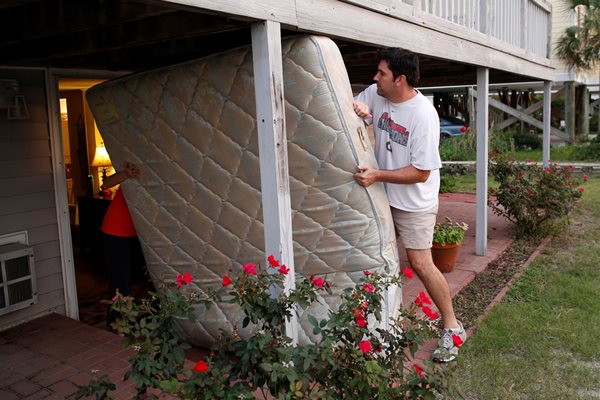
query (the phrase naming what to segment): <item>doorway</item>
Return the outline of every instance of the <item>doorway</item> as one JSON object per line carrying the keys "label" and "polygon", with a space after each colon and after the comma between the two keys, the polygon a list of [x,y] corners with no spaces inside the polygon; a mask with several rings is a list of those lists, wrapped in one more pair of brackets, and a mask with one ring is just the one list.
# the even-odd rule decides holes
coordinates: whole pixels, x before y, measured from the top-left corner
{"label": "doorway", "polygon": [[[105,213],[112,200],[112,195],[100,195],[100,187],[103,174],[110,176],[115,172],[109,157],[105,152],[104,144],[86,100],[86,91],[103,80],[99,79],[82,78],[58,78],[58,91],[60,103],[60,127],[63,150],[71,236],[79,316],[80,321],[99,328],[107,328],[106,319],[109,300],[112,296],[108,291],[108,269],[104,260],[100,227]],[[145,273],[143,257],[140,251],[135,275],[133,293],[137,295],[145,295],[152,287]]]}

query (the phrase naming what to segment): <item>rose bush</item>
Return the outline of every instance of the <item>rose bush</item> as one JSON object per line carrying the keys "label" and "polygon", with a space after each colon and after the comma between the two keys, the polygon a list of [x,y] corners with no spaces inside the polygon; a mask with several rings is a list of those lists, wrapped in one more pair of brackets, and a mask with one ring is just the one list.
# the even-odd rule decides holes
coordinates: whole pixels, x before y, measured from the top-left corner
{"label": "rose bush", "polygon": [[582,184],[589,178],[575,176],[573,166],[560,166],[555,163],[545,168],[534,163],[526,162],[518,162],[502,155],[491,158],[490,171],[498,184],[498,188],[490,188],[488,204],[495,214],[503,216],[515,223],[518,237],[523,237],[544,235],[554,222],[569,223],[568,216],[573,207],[576,200],[580,198],[584,190]]}
{"label": "rose bush", "polygon": [[[122,345],[135,349],[130,360],[131,369],[124,378],[134,380],[139,398],[148,395],[148,389],[156,388],[182,399],[251,399],[255,398],[296,399],[410,399],[433,398],[436,393],[448,393],[447,367],[428,362],[416,362],[414,357],[422,341],[438,335],[437,314],[430,309],[431,301],[423,291],[412,306],[400,309],[397,317],[386,328],[382,320],[383,295],[387,289],[413,277],[413,271],[406,267],[399,276],[366,271],[360,282],[344,291],[339,308],[329,312],[329,318],[320,321],[309,315],[316,341],[312,345],[295,345],[285,333],[285,320],[299,309],[305,309],[312,303],[319,300],[319,294],[331,289],[326,277],[311,276],[298,280],[295,289],[286,292],[283,288],[288,268],[270,255],[266,269],[247,263],[240,272],[223,275],[220,289],[203,294],[189,285],[193,279],[190,275],[179,275],[174,282],[158,289],[151,298],[138,303],[130,297],[115,296],[113,308],[121,314],[114,325],[125,338]],[[209,306],[212,301],[222,299],[237,303],[245,315],[242,325],[255,324],[259,332],[248,339],[241,339],[235,332],[223,332],[223,340],[205,359],[195,360],[193,367],[185,363],[184,351],[188,346],[174,320],[179,317],[193,318],[192,306],[199,303]]]}

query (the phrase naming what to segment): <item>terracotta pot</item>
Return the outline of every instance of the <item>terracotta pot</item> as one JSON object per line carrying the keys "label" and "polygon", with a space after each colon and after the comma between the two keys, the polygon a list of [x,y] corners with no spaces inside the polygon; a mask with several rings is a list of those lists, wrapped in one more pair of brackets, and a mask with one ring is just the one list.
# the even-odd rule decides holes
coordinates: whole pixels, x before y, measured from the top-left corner
{"label": "terracotta pot", "polygon": [[434,263],[442,273],[452,272],[454,269],[456,264],[461,243],[447,243],[443,246],[437,243],[433,243],[431,251]]}

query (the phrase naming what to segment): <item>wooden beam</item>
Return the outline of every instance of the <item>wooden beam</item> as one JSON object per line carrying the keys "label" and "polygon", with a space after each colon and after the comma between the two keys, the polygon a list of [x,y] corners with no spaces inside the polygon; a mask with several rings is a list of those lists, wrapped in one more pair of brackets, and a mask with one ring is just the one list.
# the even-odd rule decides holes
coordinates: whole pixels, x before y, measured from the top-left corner
{"label": "wooden beam", "polygon": [[575,86],[573,81],[569,81],[564,83],[565,91],[565,99],[564,103],[565,111],[565,131],[569,142],[574,143],[576,139],[575,134],[575,121],[576,117],[575,108]]}
{"label": "wooden beam", "polygon": [[586,85],[579,85],[576,89],[576,109],[577,107],[576,116],[576,133],[579,140],[587,141],[589,133],[589,91]]}
{"label": "wooden beam", "polygon": [[[531,105],[531,106],[523,110],[524,113],[529,115],[543,108],[545,103],[545,95],[544,99]],[[514,117],[510,117],[496,125],[496,128],[500,129],[504,129],[518,121],[518,118]],[[563,95],[564,91],[564,86],[551,95],[551,101],[556,99]],[[545,89],[545,82],[544,87]]]}
{"label": "wooden beam", "polygon": [[274,21],[283,24],[297,26],[295,0],[257,0],[235,1],[211,0],[162,0],[160,2],[178,4],[184,6],[189,10],[191,8],[198,8],[206,10],[212,13],[224,13],[240,17]]}
{"label": "wooden beam", "polygon": [[[72,26],[48,30],[41,37],[34,34],[16,41],[3,43],[0,36],[0,54],[9,54],[13,57],[17,57],[23,60],[37,59],[60,58],[67,54],[73,57],[78,57],[89,54],[94,54],[99,51],[106,52],[123,49],[127,50],[138,47],[148,47],[154,44],[168,44],[182,39],[204,37],[209,40],[214,40],[212,35],[241,29],[248,26],[247,22],[229,21],[204,14],[190,13],[174,10],[168,10],[170,12],[131,20],[116,19],[101,23],[88,21],[88,17],[82,16],[78,19],[74,18]],[[37,48],[35,54],[31,53],[30,48]],[[126,14],[121,18],[127,18]],[[203,39],[197,39],[200,43]]]}
{"label": "wooden beam", "polygon": [[482,256],[487,255],[487,212],[488,190],[488,131],[489,109],[488,105],[489,97],[489,70],[486,68],[477,68],[477,104],[476,108],[477,114],[476,132],[477,138],[476,173],[476,254]]}
{"label": "wooden beam", "polygon": [[[513,108],[497,100],[490,98],[489,101],[489,105],[504,112],[508,113],[516,118],[536,127],[537,128],[543,131],[543,123],[540,121],[523,112]],[[551,127],[551,134],[558,136],[565,140],[570,141],[565,133],[555,128]],[[479,92],[473,94],[477,97],[479,96]]]}
{"label": "wooden beam", "polygon": [[[285,119],[282,57],[280,27],[279,22],[263,21],[252,24],[252,45],[256,108],[256,117],[259,145],[261,186],[266,256],[272,255],[286,264],[290,271],[286,276],[284,291],[288,292],[295,287],[295,273],[292,238],[291,203],[289,187],[289,176]],[[286,321],[286,333],[296,344],[298,340],[298,327],[296,314],[292,312],[292,318]]]}
{"label": "wooden beam", "polygon": [[589,110],[592,110],[591,114],[588,114],[591,116],[593,113],[595,108],[597,108],[600,103],[600,99],[597,99],[595,100],[589,104]]}
{"label": "wooden beam", "polygon": [[[491,98],[489,100],[489,105],[500,110],[509,114],[543,131],[543,123],[540,121],[523,112],[506,105],[499,101]],[[551,133],[564,139],[568,140],[565,133],[555,128],[551,127]]]}
{"label": "wooden beam", "polygon": [[421,14],[417,22],[412,13],[387,15],[364,9],[336,0],[296,0],[297,27],[300,29],[378,46],[393,46],[402,47],[420,54],[427,54],[433,57],[508,71],[517,74],[548,80],[553,79],[554,73],[549,60],[475,31],[440,19],[433,16]]}
{"label": "wooden beam", "polygon": [[152,17],[159,17],[178,12],[176,9],[170,9],[160,5],[118,0],[102,0],[101,5],[96,2],[87,2],[84,6],[80,0],[38,0],[14,8],[1,10],[2,23],[0,23],[0,43],[17,43],[27,38],[32,39],[40,39],[60,33],[75,33],[103,27],[107,30],[105,34],[110,34],[110,29],[118,24],[139,21]]}
{"label": "wooden beam", "polygon": [[544,84],[543,111],[543,141],[542,145],[543,153],[543,166],[548,168],[550,157],[550,146],[551,124],[551,103],[552,99],[550,94],[551,90],[552,83],[547,80]]}

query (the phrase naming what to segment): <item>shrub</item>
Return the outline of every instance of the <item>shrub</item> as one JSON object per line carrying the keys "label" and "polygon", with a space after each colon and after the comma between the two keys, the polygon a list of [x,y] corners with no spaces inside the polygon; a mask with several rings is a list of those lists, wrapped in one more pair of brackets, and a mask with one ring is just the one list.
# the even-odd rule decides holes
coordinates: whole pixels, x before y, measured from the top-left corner
{"label": "shrub", "polygon": [[[472,161],[476,159],[477,149],[477,138],[475,130],[471,129],[468,132],[458,137],[444,138],[440,141],[440,145],[439,150],[441,159],[445,161]],[[489,142],[489,151],[493,153],[507,154],[508,153],[513,154],[515,151],[515,146],[513,138],[514,132],[510,131],[505,132],[494,129],[490,131]]]}
{"label": "shrub", "polygon": [[450,161],[467,161],[474,160],[476,155],[476,136],[474,131],[470,130],[463,135],[456,137],[443,138],[440,142],[440,148],[439,148],[441,160]]}
{"label": "shrub", "polygon": [[453,193],[456,187],[456,179],[455,177],[450,175],[442,174],[440,177],[440,185],[439,192],[442,193]]}
{"label": "shrub", "polygon": [[580,179],[573,176],[574,167],[570,166],[559,166],[555,163],[546,168],[527,162],[517,162],[504,157],[496,157],[492,161],[489,169],[499,186],[489,189],[489,198],[488,202],[494,213],[505,217],[516,224],[518,237],[542,235],[551,224],[557,220],[564,220],[568,223],[568,214],[572,209],[575,201],[580,198],[583,191],[582,182],[587,180],[587,175]]}
{"label": "shrub", "polygon": [[538,134],[531,132],[514,132],[512,136],[514,143],[515,147],[519,149],[532,150],[537,150],[542,148],[542,144],[543,140]]}
{"label": "shrub", "polygon": [[489,137],[489,151],[493,153],[506,154],[513,154],[515,151],[515,146],[513,136],[515,133],[515,131],[504,131],[496,129],[491,129]]}
{"label": "shrub", "polygon": [[572,156],[574,160],[587,161],[596,161],[600,160],[600,142],[592,142],[588,144],[578,145],[574,147]]}
{"label": "shrub", "polygon": [[[125,336],[124,345],[135,349],[131,359],[132,371],[125,376],[134,380],[140,398],[152,387],[184,399],[252,399],[259,391],[265,398],[286,399],[409,399],[434,398],[435,394],[449,393],[445,366],[434,366],[431,362],[415,363],[414,356],[422,341],[438,333],[434,323],[439,316],[426,306],[432,303],[422,291],[416,303],[399,310],[398,316],[386,330],[382,322],[383,295],[388,288],[401,284],[402,277],[366,271],[355,287],[346,289],[341,296],[339,309],[330,311],[328,319],[321,320],[308,316],[316,339],[314,344],[294,345],[284,332],[285,321],[298,309],[305,309],[318,299],[319,292],[331,290],[325,277],[311,277],[300,280],[294,289],[286,293],[283,289],[283,283],[289,269],[270,256],[268,268],[259,268],[247,263],[239,274],[222,277],[222,288],[204,295],[187,284],[193,280],[189,274],[179,275],[175,284],[154,293],[151,300],[137,303],[130,297],[117,296],[112,307],[121,313],[115,326]],[[207,304],[223,297],[240,306],[245,315],[243,325],[254,324],[259,332],[248,339],[241,339],[235,332],[223,332],[223,339],[208,357],[186,367],[179,349],[184,345],[181,332],[174,323],[177,316],[193,317],[190,312],[192,305],[199,303]],[[412,279],[412,271],[406,267],[402,273]],[[417,316],[420,309],[427,317]]]}

